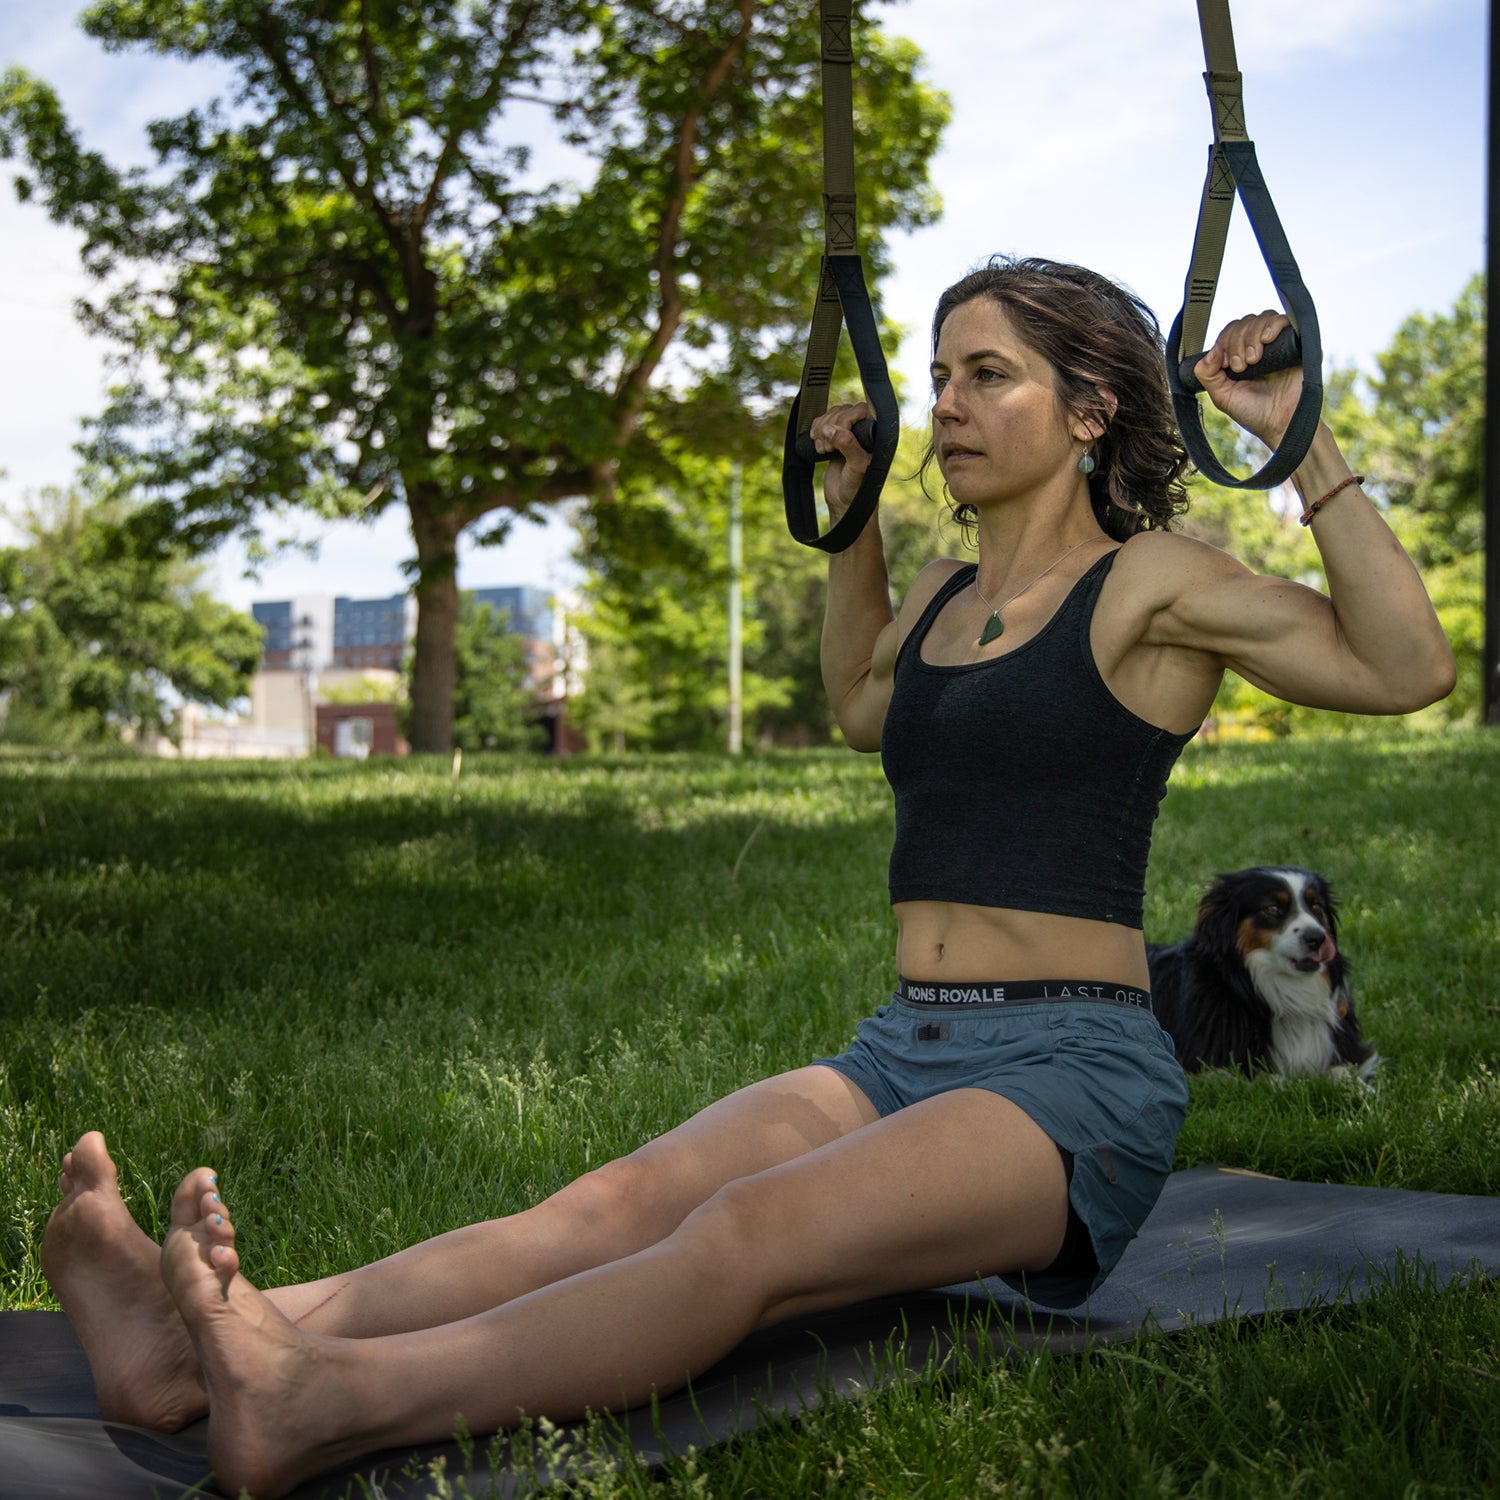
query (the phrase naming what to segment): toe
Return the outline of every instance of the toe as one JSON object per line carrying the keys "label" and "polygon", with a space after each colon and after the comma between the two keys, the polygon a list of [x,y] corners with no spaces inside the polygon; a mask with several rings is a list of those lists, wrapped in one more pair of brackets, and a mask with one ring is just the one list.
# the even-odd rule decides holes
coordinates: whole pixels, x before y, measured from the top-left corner
{"label": "toe", "polygon": [[81,1136],[71,1151],[64,1157],[64,1174],[71,1178],[74,1184],[87,1188],[106,1188],[117,1184],[117,1174],[104,1137],[99,1131],[90,1131]]}
{"label": "toe", "polygon": [[226,1219],[221,1227],[229,1232],[228,1239],[217,1238],[217,1232],[211,1219],[207,1223],[211,1236],[202,1243],[202,1257],[217,1273],[227,1288],[230,1279],[240,1268],[240,1253],[234,1247],[234,1226]]}
{"label": "toe", "polygon": [[216,1179],[211,1170],[205,1167],[199,1167],[183,1178],[173,1196],[171,1212],[171,1219],[174,1226],[190,1228],[207,1218],[206,1206],[211,1195],[216,1194]]}
{"label": "toe", "polygon": [[215,1191],[205,1195],[201,1208],[201,1214],[207,1234],[211,1241],[222,1244],[232,1244],[235,1237],[235,1231],[226,1209]]}

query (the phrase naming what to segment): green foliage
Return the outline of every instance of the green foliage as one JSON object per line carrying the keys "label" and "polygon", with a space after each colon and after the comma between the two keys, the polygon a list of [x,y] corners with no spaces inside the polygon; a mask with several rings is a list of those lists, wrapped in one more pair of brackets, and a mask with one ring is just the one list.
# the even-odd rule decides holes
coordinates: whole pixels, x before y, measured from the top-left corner
{"label": "green foliage", "polygon": [[643,655],[627,637],[627,624],[594,614],[578,620],[579,631],[587,645],[588,669],[586,687],[569,702],[569,717],[591,749],[623,753],[627,748],[651,744],[655,710]]}
{"label": "green foliage", "polygon": [[1426,714],[1445,723],[1478,723],[1483,711],[1483,561],[1485,542],[1483,454],[1485,425],[1486,291],[1483,275],[1474,275],[1449,312],[1412,314],[1377,360],[1378,374],[1369,381],[1366,398],[1354,389],[1336,414],[1346,428],[1351,461],[1385,502],[1390,522],[1420,568],[1458,663],[1458,684],[1449,699]]}
{"label": "green foliage", "polygon": [[178,549],[145,547],[129,527],[130,514],[117,502],[87,501],[74,492],[47,491],[19,520],[24,543],[0,550],[0,691],[5,701],[0,737],[20,743],[65,745],[117,741],[167,724],[173,698],[223,707],[243,694],[261,656],[261,630],[251,619],[218,602],[198,586],[202,571]]}
{"label": "green foliage", "polygon": [[386,703],[404,696],[404,688],[394,688],[388,678],[369,674],[349,681],[332,684],[321,682],[318,687],[318,696],[326,702],[339,705],[373,703]]}
{"label": "green foliage", "polygon": [[579,622],[589,648],[589,676],[577,707],[578,724],[597,747],[708,748],[724,744],[728,696],[728,539],[732,490],[738,485],[744,538],[743,707],[747,736],[753,738],[760,713],[788,702],[790,683],[761,669],[761,600],[786,581],[772,539],[780,505],[779,475],[764,463],[740,471],[727,460],[712,460],[679,443],[663,446],[660,473],[673,461],[670,478],[622,484],[614,506],[597,509],[585,524],[588,611]]}
{"label": "green foliage", "polygon": [[[1355,468],[1367,473],[1398,518],[1402,538],[1422,568],[1441,566],[1482,551],[1484,544],[1482,481],[1485,405],[1486,294],[1483,274],[1475,274],[1448,312],[1414,314],[1399,328],[1388,349],[1377,357],[1378,374],[1368,381],[1368,399],[1349,393],[1364,419],[1348,421],[1349,449]],[[1346,406],[1338,415],[1353,416]]]}
{"label": "green foliage", "polygon": [[455,636],[456,662],[454,744],[467,751],[519,751],[541,749],[545,734],[534,718],[536,694],[525,640],[508,628],[508,615],[466,593],[461,595],[459,621]]}
{"label": "green foliage", "polygon": [[[154,168],[122,171],[77,141],[51,88],[16,68],[0,76],[0,154],[22,158],[24,193],[82,232],[84,264],[113,280],[87,321],[138,356],[95,427],[90,457],[120,485],[150,489],[159,525],[204,548],[287,505],[335,515],[405,504],[416,549],[419,611],[413,679],[414,744],[438,750],[449,742],[457,536],[481,523],[480,540],[501,541],[514,517],[567,497],[610,497],[617,473],[651,466],[653,438],[743,426],[748,443],[762,434],[743,413],[793,382],[822,238],[816,16],[794,0],[707,7],[680,0],[437,0],[425,5],[332,6],[306,0],[96,0],[82,22],[108,49],[135,46],[225,65],[234,79],[230,97],[150,126]],[[872,273],[885,268],[884,231],[928,223],[937,209],[925,179],[947,104],[917,79],[918,54],[857,13],[861,220]],[[536,171],[528,142],[551,134],[564,148],[555,179]]]}
{"label": "green foliage", "polygon": [[[785,525],[779,467],[763,461],[736,469],[728,460],[710,460],[690,446],[663,443],[651,481],[623,485],[614,506],[596,508],[584,525],[589,611],[580,624],[589,642],[589,674],[577,707],[578,722],[596,745],[614,748],[708,748],[724,744],[727,707],[728,533],[731,486],[740,483],[743,543],[743,719],[746,742],[824,746],[837,737],[818,662],[826,591],[827,554],[795,543]],[[963,546],[956,529],[939,530],[940,504],[924,494],[912,476],[920,461],[917,435],[908,433],[882,497],[879,520],[892,575],[893,599],[898,602],[916,572],[947,542]]]}

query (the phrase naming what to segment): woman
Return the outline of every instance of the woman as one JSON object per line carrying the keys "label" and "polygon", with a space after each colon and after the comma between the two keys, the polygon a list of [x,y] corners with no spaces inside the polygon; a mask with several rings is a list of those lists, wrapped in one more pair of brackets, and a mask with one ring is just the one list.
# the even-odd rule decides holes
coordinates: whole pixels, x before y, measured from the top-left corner
{"label": "woman", "polygon": [[[1380,714],[1417,708],[1450,690],[1453,661],[1416,573],[1322,427],[1297,477],[1327,570],[1329,596],[1250,572],[1212,547],[1143,526],[1180,509],[1183,456],[1171,425],[1155,319],[1131,297],[1092,273],[1041,262],[995,263],[944,294],[934,326],[933,450],[950,496],[978,534],[979,568],[932,563],[893,619],[877,531],[831,561],[823,672],[842,729],[856,749],[884,748],[899,808],[891,875],[902,989],[840,1056],[748,1087],[526,1212],[449,1233],[350,1274],[260,1293],[238,1274],[233,1225],[207,1168],[183,1179],[160,1250],[130,1220],[101,1136],[85,1135],[63,1161],[62,1198],[45,1233],[43,1265],[87,1350],[107,1418],[174,1427],[209,1410],[209,1457],[221,1487],[265,1498],[365,1451],[512,1426],[522,1414],[564,1420],[680,1386],[756,1328],[877,1295],[1000,1273],[1059,1306],[1081,1301],[1120,1256],[1168,1173],[1186,1092],[1151,1013],[1139,908],[1150,827],[1170,763],[1205,714],[1226,666],[1293,702]],[[1196,369],[1213,402],[1274,447],[1297,398],[1299,373],[1235,383],[1285,321],[1268,313],[1231,323]],[[833,409],[814,425],[834,511],[852,499],[867,459],[851,433],[861,406]]]}

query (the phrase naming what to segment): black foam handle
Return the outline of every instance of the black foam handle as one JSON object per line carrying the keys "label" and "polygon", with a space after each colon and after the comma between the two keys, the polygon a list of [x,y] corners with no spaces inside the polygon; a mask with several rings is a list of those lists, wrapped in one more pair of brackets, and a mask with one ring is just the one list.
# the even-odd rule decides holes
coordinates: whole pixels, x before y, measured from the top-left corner
{"label": "black foam handle", "polygon": [[[1225,373],[1233,380],[1251,380],[1261,378],[1282,370],[1300,367],[1302,362],[1301,344],[1295,329],[1289,325],[1263,348],[1261,359],[1255,364],[1241,370],[1226,369]],[[1183,357],[1178,366],[1178,374],[1182,389],[1189,394],[1200,394],[1203,389],[1193,372],[1204,351]]]}
{"label": "black foam handle", "polygon": [[[796,439],[796,453],[803,462],[817,464],[841,456],[838,451],[820,452],[809,434],[799,434]],[[874,453],[876,443],[876,421],[872,418],[866,418],[854,423],[852,429],[853,435],[867,453]]]}

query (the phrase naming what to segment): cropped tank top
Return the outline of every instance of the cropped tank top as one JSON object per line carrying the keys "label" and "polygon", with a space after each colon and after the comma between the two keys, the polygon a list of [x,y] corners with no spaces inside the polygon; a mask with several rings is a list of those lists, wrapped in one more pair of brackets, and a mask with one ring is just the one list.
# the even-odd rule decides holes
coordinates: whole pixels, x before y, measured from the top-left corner
{"label": "cropped tank top", "polygon": [[1096,666],[1089,639],[1095,603],[1116,555],[1112,550],[1083,574],[1044,629],[1017,649],[988,661],[938,666],[922,660],[921,645],[939,611],[976,578],[975,564],[959,569],[936,594],[899,650],[881,744],[883,767],[894,792],[896,828],[889,869],[890,901],[935,900],[1065,915],[1141,927],[1149,840],[1170,771],[1191,734],[1176,734],[1143,721],[1113,697]]}

